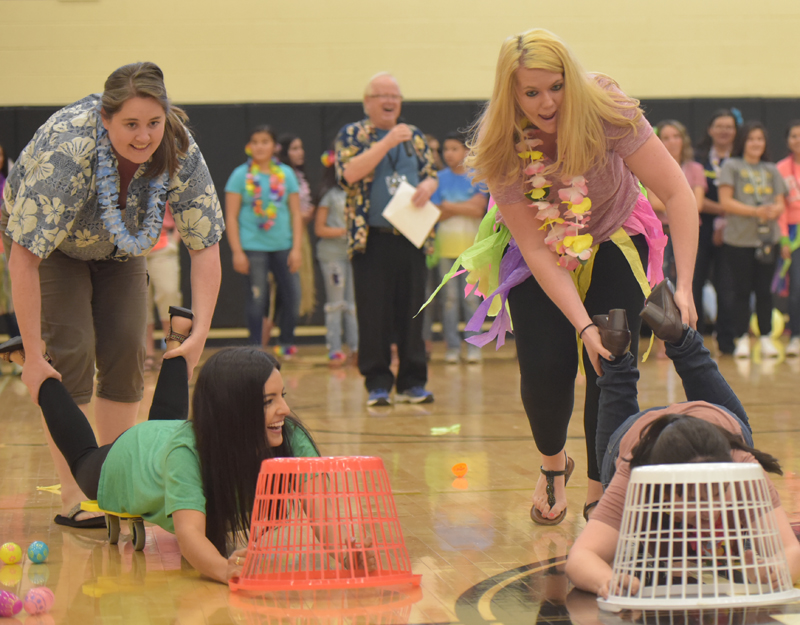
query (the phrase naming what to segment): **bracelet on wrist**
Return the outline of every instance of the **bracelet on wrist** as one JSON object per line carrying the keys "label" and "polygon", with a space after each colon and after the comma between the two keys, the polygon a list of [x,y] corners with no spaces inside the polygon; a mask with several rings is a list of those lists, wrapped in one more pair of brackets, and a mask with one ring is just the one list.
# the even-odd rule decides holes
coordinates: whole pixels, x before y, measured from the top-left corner
{"label": "bracelet on wrist", "polygon": [[582,336],[585,331],[591,327],[595,326],[595,324],[594,323],[590,323],[582,329],[579,333],[579,338],[582,339]]}

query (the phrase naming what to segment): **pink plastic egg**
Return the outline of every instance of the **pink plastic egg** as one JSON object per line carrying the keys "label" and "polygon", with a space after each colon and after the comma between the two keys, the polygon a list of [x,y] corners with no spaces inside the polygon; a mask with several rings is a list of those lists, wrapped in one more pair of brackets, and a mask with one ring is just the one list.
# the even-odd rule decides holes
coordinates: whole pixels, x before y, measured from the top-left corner
{"label": "pink plastic egg", "polygon": [[0,591],[0,617],[11,617],[22,611],[22,603],[16,595],[7,591]]}
{"label": "pink plastic egg", "polygon": [[24,606],[25,611],[31,615],[41,614],[47,612],[52,608],[55,599],[52,591],[45,587],[38,587],[32,589],[25,595]]}

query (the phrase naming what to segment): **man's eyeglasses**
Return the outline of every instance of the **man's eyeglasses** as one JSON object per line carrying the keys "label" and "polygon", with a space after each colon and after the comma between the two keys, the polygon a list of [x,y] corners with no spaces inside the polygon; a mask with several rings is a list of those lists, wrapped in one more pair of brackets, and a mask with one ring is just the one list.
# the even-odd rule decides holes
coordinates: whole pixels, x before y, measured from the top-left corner
{"label": "man's eyeglasses", "polygon": [[395,102],[402,101],[403,97],[399,95],[389,94],[373,94],[367,96],[367,98],[374,99],[380,99]]}

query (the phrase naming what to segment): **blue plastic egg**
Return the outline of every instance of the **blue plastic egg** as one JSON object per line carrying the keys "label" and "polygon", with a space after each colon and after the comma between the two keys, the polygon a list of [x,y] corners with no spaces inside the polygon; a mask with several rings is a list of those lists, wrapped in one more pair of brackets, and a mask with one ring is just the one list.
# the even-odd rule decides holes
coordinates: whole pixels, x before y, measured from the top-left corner
{"label": "blue plastic egg", "polygon": [[28,548],[27,552],[28,558],[33,564],[39,564],[45,561],[49,554],[49,549],[46,543],[39,541],[33,541]]}

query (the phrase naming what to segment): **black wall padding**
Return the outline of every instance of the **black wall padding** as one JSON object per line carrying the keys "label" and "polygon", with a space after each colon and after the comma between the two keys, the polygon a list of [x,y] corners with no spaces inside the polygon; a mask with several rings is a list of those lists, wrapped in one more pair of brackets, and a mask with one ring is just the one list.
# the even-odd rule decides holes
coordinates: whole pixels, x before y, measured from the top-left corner
{"label": "black wall padding", "polygon": [[[221,200],[224,205],[224,186],[231,171],[246,159],[243,150],[250,128],[265,123],[271,125],[278,135],[291,132],[302,138],[306,151],[306,171],[312,190],[316,192],[322,167],[319,161],[320,154],[329,147],[341,126],[364,117],[361,103],[325,103],[192,105],[185,106],[195,136],[207,162]],[[657,99],[641,101],[648,119],[653,125],[664,118],[673,118],[683,122],[696,140],[703,136],[710,114],[718,108],[739,107],[745,120],[759,119],[766,124],[770,136],[769,145],[771,159],[778,160],[786,154],[784,138],[785,126],[790,119],[800,118],[800,99],[734,98],[730,99]],[[465,101],[442,102],[405,102],[403,108],[403,119],[440,138],[452,131],[469,127],[481,110],[483,102]],[[58,107],[0,107],[0,143],[12,157],[16,157],[38,128]],[[245,325],[244,309],[245,279],[232,271],[230,248],[224,239],[221,247],[223,274],[222,287],[213,323],[215,327],[241,327]],[[300,320],[301,324],[324,325],[324,289],[317,269],[318,306],[313,316]],[[183,288],[186,305],[190,305],[189,254],[184,248],[182,252]]]}

